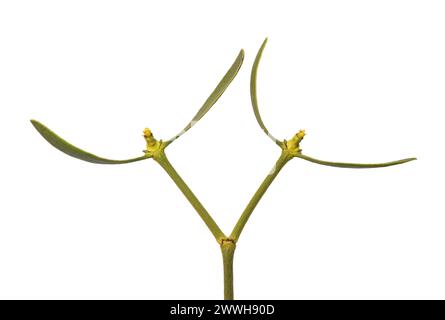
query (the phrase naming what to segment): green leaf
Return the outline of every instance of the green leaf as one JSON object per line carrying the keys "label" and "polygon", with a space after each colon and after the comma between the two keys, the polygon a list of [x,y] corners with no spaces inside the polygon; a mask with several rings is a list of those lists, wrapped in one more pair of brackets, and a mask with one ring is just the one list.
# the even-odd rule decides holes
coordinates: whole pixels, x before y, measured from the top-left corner
{"label": "green leaf", "polygon": [[73,157],[89,162],[100,164],[121,164],[133,162],[143,160],[151,157],[146,155],[140,157],[123,160],[112,160],[100,157],[93,154],[85,151],[75,146],[63,139],[41,123],[35,120],[31,120],[31,123],[42,136],[44,138],[53,146],[59,150]]}
{"label": "green leaf", "polygon": [[415,158],[408,158],[389,162],[381,163],[366,164],[358,163],[352,163],[334,162],[326,161],[317,159],[301,154],[294,156],[314,163],[315,163],[328,166],[344,168],[374,168],[385,167],[402,164],[408,162],[415,160],[418,160]]}
{"label": "green leaf", "polygon": [[259,63],[261,59],[262,54],[268,40],[267,37],[264,41],[257,54],[252,68],[251,74],[250,89],[251,101],[256,119],[258,123],[262,129],[278,146],[282,147],[282,142],[275,138],[268,130],[264,124],[260,114],[258,106],[257,91],[257,75]]}
{"label": "green leaf", "polygon": [[204,103],[197,113],[193,118],[181,132],[166,142],[167,145],[173,141],[178,138],[187,131],[199,121],[211,108],[217,101],[225,91],[236,76],[243,62],[244,56],[244,50],[241,50],[238,55],[234,62],[217,86],[211,94]]}

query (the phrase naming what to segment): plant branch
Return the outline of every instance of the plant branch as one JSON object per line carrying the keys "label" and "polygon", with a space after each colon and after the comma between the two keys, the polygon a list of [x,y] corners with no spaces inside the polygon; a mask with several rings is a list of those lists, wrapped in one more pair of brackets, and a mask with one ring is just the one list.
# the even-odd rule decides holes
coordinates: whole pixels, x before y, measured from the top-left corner
{"label": "plant branch", "polygon": [[224,300],[234,300],[233,274],[233,262],[234,254],[236,246],[235,241],[228,239],[222,241],[221,246],[221,250],[223,258],[224,280]]}
{"label": "plant branch", "polygon": [[218,243],[221,244],[223,239],[227,238],[208,212],[176,171],[167,158],[165,154],[164,150],[160,150],[153,158],[165,170],[187,199],[196,211],[212,233]]}
{"label": "plant branch", "polygon": [[249,202],[236,224],[229,238],[236,242],[239,238],[241,233],[253,211],[268,188],[277,176],[278,174],[284,166],[292,157],[286,150],[283,150],[275,165],[271,171],[266,177],[262,183]]}

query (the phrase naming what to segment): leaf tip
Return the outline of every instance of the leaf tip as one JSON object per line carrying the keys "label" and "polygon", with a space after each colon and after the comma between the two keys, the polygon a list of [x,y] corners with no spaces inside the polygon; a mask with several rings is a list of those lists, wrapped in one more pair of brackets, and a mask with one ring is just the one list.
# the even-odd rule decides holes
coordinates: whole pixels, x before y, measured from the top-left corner
{"label": "leaf tip", "polygon": [[261,48],[262,48],[263,50],[266,45],[268,41],[268,37],[265,37],[265,38],[262,44]]}
{"label": "leaf tip", "polygon": [[46,127],[41,123],[38,121],[34,119],[31,119],[30,121],[31,123],[38,132],[41,133],[42,129]]}

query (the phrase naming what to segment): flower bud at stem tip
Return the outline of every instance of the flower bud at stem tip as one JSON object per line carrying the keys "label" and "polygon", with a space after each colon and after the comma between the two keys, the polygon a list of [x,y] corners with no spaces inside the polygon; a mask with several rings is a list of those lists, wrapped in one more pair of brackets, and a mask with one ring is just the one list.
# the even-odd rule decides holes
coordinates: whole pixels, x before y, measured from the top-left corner
{"label": "flower bud at stem tip", "polygon": [[146,142],[146,153],[154,155],[153,154],[154,152],[159,149],[161,142],[155,139],[152,132],[149,128],[145,128],[143,131],[143,136]]}
{"label": "flower bud at stem tip", "polygon": [[299,146],[300,142],[301,142],[305,135],[305,130],[300,130],[299,132],[295,134],[293,138],[286,142],[286,147],[289,153],[293,155],[295,155],[301,152],[301,148]]}

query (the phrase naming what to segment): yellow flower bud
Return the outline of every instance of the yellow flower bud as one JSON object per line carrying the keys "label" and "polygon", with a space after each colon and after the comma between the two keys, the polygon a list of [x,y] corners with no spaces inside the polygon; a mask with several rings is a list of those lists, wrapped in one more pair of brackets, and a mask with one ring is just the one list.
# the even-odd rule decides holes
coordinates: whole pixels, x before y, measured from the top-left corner
{"label": "yellow flower bud", "polygon": [[305,134],[305,130],[300,130],[299,132],[295,134],[293,138],[288,141],[287,140],[286,146],[287,144],[287,149],[290,153],[295,155],[296,154],[301,152],[301,148],[299,146],[300,143],[303,138],[304,138]]}
{"label": "yellow flower bud", "polygon": [[146,139],[153,136],[153,135],[150,129],[149,128],[145,128],[143,131],[143,135],[145,139],[146,137]]}
{"label": "yellow flower bud", "polygon": [[296,137],[300,139],[300,141],[304,138],[305,134],[305,130],[300,130],[296,135]]}
{"label": "yellow flower bud", "polygon": [[146,142],[146,153],[152,153],[158,149],[160,145],[160,141],[156,140],[153,135],[152,131],[148,128],[145,128],[143,131],[143,137],[145,138]]}

